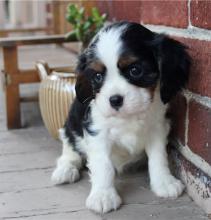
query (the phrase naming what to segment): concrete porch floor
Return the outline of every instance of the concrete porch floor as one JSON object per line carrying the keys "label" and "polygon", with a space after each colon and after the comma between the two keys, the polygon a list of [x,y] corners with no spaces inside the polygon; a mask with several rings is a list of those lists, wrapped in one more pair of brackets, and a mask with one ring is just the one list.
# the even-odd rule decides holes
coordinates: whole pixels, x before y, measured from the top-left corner
{"label": "concrete porch floor", "polygon": [[[140,170],[139,172],[126,174],[117,178],[116,185],[119,192],[123,199],[123,204],[119,210],[103,215],[96,215],[85,208],[85,200],[88,195],[90,187],[87,171],[83,171],[81,181],[71,185],[53,186],[50,180],[51,173],[55,165],[56,158],[60,155],[61,149],[61,143],[51,138],[42,123],[37,103],[27,103],[22,105],[23,122],[27,127],[17,130],[7,131],[5,124],[5,114],[3,104],[3,93],[0,91],[0,219],[27,219],[48,220],[53,219],[70,220],[82,220],[86,219],[95,220],[101,219],[102,220],[134,220],[138,219],[145,220],[203,220],[208,219],[202,210],[194,204],[194,203],[185,193],[179,198],[175,200],[157,198],[149,189],[149,182],[146,170]],[[25,87],[22,91],[28,93],[32,89]],[[33,90],[37,91],[37,85],[35,85]]]}

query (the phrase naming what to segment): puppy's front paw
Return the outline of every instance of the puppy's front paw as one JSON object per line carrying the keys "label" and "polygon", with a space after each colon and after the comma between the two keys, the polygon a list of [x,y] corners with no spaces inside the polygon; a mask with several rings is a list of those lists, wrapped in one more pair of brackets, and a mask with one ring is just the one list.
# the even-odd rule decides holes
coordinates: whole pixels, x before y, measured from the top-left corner
{"label": "puppy's front paw", "polygon": [[151,183],[151,186],[152,190],[157,196],[165,198],[176,198],[180,195],[181,195],[185,187],[184,186],[181,182],[181,181],[177,179],[171,175],[167,175],[167,176],[161,178],[154,183]]}
{"label": "puppy's front paw", "polygon": [[72,166],[58,166],[54,171],[52,174],[51,178],[52,182],[56,185],[66,183],[72,183],[77,181],[80,177],[79,171],[76,167]]}
{"label": "puppy's front paw", "polygon": [[119,196],[114,188],[110,188],[110,189],[95,191],[91,191],[91,192],[86,201],[86,207],[89,209],[94,211],[98,213],[104,213],[109,212],[109,211],[118,209],[122,202],[120,196]]}

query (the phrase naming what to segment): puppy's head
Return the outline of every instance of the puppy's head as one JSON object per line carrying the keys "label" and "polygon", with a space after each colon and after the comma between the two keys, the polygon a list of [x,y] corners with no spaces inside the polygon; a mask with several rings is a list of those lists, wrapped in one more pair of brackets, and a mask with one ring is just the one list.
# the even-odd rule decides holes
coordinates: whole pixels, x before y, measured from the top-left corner
{"label": "puppy's head", "polygon": [[84,103],[93,99],[99,108],[105,116],[119,115],[120,116],[128,115],[146,111],[152,102],[156,88],[159,84],[160,92],[160,97],[164,105],[168,103],[184,86],[188,79],[188,75],[190,63],[189,58],[184,46],[180,43],[163,35],[156,34],[137,23],[123,22],[119,22],[106,27],[99,32],[92,41],[89,46],[79,58],[78,67],[77,66],[78,77],[76,85],[76,95],[79,101]]}

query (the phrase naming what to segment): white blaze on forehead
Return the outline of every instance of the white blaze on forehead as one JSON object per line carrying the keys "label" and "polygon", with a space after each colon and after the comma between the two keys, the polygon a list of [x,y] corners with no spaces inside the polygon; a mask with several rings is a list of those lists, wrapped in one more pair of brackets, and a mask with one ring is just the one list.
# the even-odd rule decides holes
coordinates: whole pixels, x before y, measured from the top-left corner
{"label": "white blaze on forehead", "polygon": [[99,40],[96,46],[96,51],[97,55],[102,62],[103,62],[106,67],[116,66],[118,60],[122,45],[122,42],[120,38],[123,30],[126,28],[126,25],[123,25],[119,27],[112,27],[110,30],[106,31],[101,31],[99,34]]}

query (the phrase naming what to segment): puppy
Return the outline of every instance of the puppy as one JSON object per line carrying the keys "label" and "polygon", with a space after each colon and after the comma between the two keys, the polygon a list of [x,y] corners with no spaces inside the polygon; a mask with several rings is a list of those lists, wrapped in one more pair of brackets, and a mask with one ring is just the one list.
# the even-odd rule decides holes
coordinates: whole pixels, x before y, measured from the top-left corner
{"label": "puppy", "polygon": [[170,128],[170,121],[165,117],[169,102],[184,86],[188,79],[190,59],[185,50],[185,46],[178,42],[163,35],[154,33],[137,23],[123,22],[118,22],[103,28],[94,38],[79,58],[77,69],[76,96],[64,128],[59,131],[63,145],[63,152],[52,175],[52,179],[55,184],[70,183],[77,181],[80,176],[79,171],[82,166],[82,158],[86,158],[87,164],[90,171],[91,189],[85,205],[94,212],[103,213],[118,209],[121,203],[121,199],[114,186],[115,170],[120,173],[125,166],[139,159],[144,151],[147,153],[151,189],[158,196],[167,198],[180,196],[184,188],[183,184],[171,174],[169,169],[166,148],[168,142],[167,138]]}

